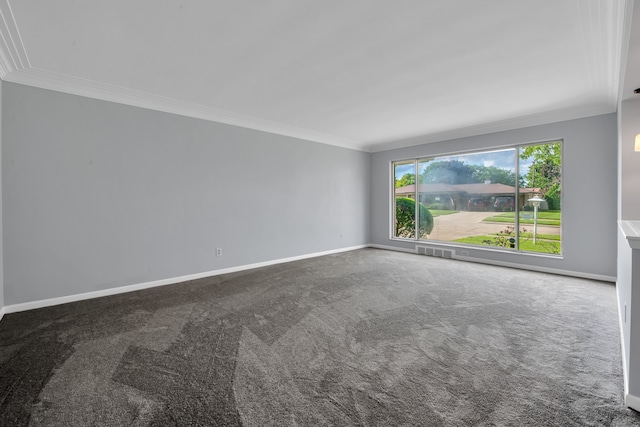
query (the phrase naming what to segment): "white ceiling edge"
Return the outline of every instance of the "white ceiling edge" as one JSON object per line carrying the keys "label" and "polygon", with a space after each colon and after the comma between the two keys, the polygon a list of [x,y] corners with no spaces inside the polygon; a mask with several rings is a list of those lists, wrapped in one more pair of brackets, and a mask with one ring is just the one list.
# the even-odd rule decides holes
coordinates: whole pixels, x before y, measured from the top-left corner
{"label": "white ceiling edge", "polygon": [[407,138],[378,143],[367,143],[344,139],[339,137],[227,111],[134,90],[50,72],[33,68],[25,68],[4,73],[3,48],[0,44],[0,78],[4,81],[127,105],[251,129],[364,152],[373,153],[401,148],[505,131],[616,112],[616,106],[575,108],[566,110],[550,111],[539,114],[515,118]]}
{"label": "white ceiling edge", "polygon": [[617,111],[616,106],[602,107],[587,106],[583,108],[573,108],[562,110],[555,110],[533,115],[513,118],[500,121],[449,130],[437,133],[422,135],[404,139],[385,142],[369,146],[369,152],[375,153],[395,149],[412,147],[421,145],[495,133],[560,122],[612,113]]}
{"label": "white ceiling edge", "polygon": [[592,107],[545,112],[541,114],[515,118],[446,131],[379,143],[367,143],[350,140],[309,130],[201,105],[107,84],[85,80],[74,77],[31,68],[15,69],[6,73],[1,72],[5,69],[3,46],[0,44],[0,78],[4,81],[137,107],[220,123],[246,128],[349,149],[371,153],[498,132],[616,112],[616,105],[604,108]]}
{"label": "white ceiling edge", "polygon": [[31,66],[8,0],[0,0],[0,80],[81,96],[169,113],[251,129],[361,151],[368,151],[367,144],[314,131],[206,106],[121,87],[38,69]]}
{"label": "white ceiling edge", "polygon": [[51,72],[34,68],[11,71],[2,79],[6,81],[76,95],[138,107],[221,123],[316,142],[362,151],[368,151],[366,144],[310,130],[206,106],[130,89]]}
{"label": "white ceiling edge", "polygon": [[[626,0],[624,26],[621,54],[620,81],[618,96],[618,107],[623,101],[632,100],[639,100],[638,95],[634,93],[634,89],[640,87],[639,83],[638,71],[640,67],[640,58],[634,57],[629,57],[630,52],[636,52],[640,51],[639,44],[636,39],[632,39],[632,32],[637,35],[640,30],[640,2],[634,2],[634,0]],[[634,22],[636,27],[634,32]]]}
{"label": "white ceiling edge", "polygon": [[[8,0],[0,0],[0,80],[91,98],[236,126],[370,153],[493,133],[616,112],[620,95],[610,107],[587,107],[553,111],[434,133],[384,142],[370,143],[352,140],[311,130],[193,103],[117,86],[38,69],[31,66]],[[619,18],[628,24],[635,0],[623,0],[625,5]],[[621,71],[612,77],[620,82],[624,74],[624,63]],[[624,33],[621,47],[628,46],[629,33]],[[621,51],[619,59],[626,61],[626,52]]]}
{"label": "white ceiling edge", "polygon": [[13,13],[7,0],[0,0],[0,78],[4,79],[11,71],[30,67],[30,63],[15,21]]}

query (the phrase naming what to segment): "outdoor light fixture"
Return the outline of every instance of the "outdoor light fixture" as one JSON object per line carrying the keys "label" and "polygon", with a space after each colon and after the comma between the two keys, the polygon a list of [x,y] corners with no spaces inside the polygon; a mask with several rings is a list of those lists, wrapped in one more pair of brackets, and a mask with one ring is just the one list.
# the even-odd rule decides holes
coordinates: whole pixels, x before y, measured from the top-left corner
{"label": "outdoor light fixture", "polygon": [[537,217],[538,209],[540,205],[545,200],[536,195],[535,196],[529,199],[528,198],[528,203],[530,203],[534,208],[534,225],[533,240],[533,244],[536,244],[537,230]]}

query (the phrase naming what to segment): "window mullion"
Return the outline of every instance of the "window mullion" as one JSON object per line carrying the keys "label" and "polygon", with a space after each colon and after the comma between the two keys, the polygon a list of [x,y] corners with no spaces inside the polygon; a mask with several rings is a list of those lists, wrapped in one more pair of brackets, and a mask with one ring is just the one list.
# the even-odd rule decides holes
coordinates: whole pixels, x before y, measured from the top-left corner
{"label": "window mullion", "polygon": [[419,231],[420,230],[419,223],[419,190],[418,167],[418,161],[417,158],[414,162],[415,186],[415,196],[414,194],[415,200],[414,207],[415,229],[415,239],[416,241],[420,240]]}
{"label": "window mullion", "polygon": [[515,189],[514,212],[515,236],[515,250],[518,251],[520,250],[520,214],[519,197],[520,193],[519,164],[519,156],[520,150],[517,146],[515,149]]}

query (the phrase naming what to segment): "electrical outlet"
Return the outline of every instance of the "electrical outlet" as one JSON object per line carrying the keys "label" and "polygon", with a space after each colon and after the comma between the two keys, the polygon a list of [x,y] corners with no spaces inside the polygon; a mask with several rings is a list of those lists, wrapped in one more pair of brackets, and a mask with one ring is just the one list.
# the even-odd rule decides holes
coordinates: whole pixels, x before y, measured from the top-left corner
{"label": "electrical outlet", "polygon": [[216,256],[222,256],[222,248],[217,248],[216,251]]}
{"label": "electrical outlet", "polygon": [[469,254],[469,252],[467,251],[461,251],[461,255],[464,256],[468,256]]}

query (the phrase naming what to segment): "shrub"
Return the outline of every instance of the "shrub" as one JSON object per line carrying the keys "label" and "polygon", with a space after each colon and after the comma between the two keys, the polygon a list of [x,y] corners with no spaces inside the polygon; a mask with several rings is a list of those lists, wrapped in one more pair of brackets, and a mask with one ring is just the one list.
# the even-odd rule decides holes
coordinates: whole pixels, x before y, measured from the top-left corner
{"label": "shrub", "polygon": [[[509,248],[515,248],[515,227],[511,226],[507,226],[504,230],[497,233],[492,237],[492,240],[482,240],[484,244],[504,247]],[[522,227],[520,236],[521,238],[520,243],[527,240],[523,240],[522,236],[526,235],[527,230]]]}
{"label": "shrub", "polygon": [[548,203],[548,209],[551,210],[560,210],[561,208],[561,201],[560,194],[556,192],[557,193],[551,194],[548,193],[544,196]]}
{"label": "shrub", "polygon": [[[396,213],[395,236],[400,237],[405,237],[410,238],[415,237],[415,201],[410,198],[396,198]],[[432,214],[424,204],[419,203],[419,238],[425,238],[432,232],[434,223]]]}

